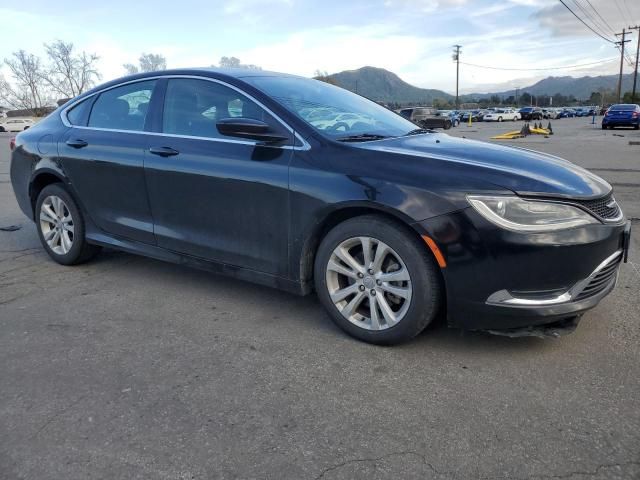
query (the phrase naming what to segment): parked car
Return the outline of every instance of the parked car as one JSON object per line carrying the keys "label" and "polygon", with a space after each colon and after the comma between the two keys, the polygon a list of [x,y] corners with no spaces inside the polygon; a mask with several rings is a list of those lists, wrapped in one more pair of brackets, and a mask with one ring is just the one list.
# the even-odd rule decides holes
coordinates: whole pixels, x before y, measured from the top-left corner
{"label": "parked car", "polygon": [[472,122],[482,121],[482,119],[484,115],[480,110],[466,110],[468,111],[463,111],[460,118],[461,122],[468,122],[469,120],[470,115],[471,117]]}
{"label": "parked car", "polygon": [[560,115],[561,109],[550,107],[548,108],[543,108],[542,110],[544,119],[556,119],[560,117]]}
{"label": "parked car", "polygon": [[519,110],[520,115],[522,120],[543,120],[543,114],[541,108],[537,107],[524,107]]}
{"label": "parked car", "polygon": [[426,129],[433,128],[442,128],[446,130],[450,129],[454,122],[448,117],[438,115],[437,109],[426,107],[412,107],[410,108],[404,108],[399,111],[400,115],[421,127]]}
{"label": "parked car", "polygon": [[520,119],[520,113],[512,109],[508,108],[500,109],[501,108],[491,111],[487,112],[483,117],[483,121],[495,121],[499,122],[506,121],[515,121]]}
{"label": "parked car", "polygon": [[33,120],[26,118],[20,118],[8,117],[0,121],[0,132],[20,132],[29,128],[34,124]]}
{"label": "parked car", "polygon": [[576,113],[574,109],[568,108],[564,108],[561,112],[559,116],[559,118],[571,118],[576,117]]}
{"label": "parked car", "polygon": [[438,110],[437,115],[440,116],[446,117],[451,119],[453,127],[457,127],[460,123],[460,115],[457,111],[449,110]]}
{"label": "parked car", "polygon": [[[410,339],[423,330],[441,310],[446,312],[449,325],[473,330],[516,331],[538,333],[546,328],[572,330],[581,314],[597,305],[615,286],[618,267],[627,256],[630,226],[613,196],[612,187],[596,175],[556,156],[453,137],[422,128],[370,100],[324,82],[295,76],[251,70],[183,69],[139,74],[109,82],[77,97],[16,138],[10,165],[10,178],[20,209],[34,221],[44,250],[58,263],[69,266],[89,260],[104,246],[201,268],[306,295],[314,290],[334,323],[356,338],[376,344],[393,344]],[[305,109],[325,106],[371,120],[355,123],[345,131],[319,127]]]}
{"label": "parked car", "polygon": [[615,104],[610,107],[605,114],[602,120],[602,129],[608,128],[613,129],[619,126],[629,126],[635,129],[640,129],[640,105],[636,104]]}
{"label": "parked car", "polygon": [[579,107],[575,109],[576,115],[576,117],[585,117],[590,115],[590,109],[587,107]]}

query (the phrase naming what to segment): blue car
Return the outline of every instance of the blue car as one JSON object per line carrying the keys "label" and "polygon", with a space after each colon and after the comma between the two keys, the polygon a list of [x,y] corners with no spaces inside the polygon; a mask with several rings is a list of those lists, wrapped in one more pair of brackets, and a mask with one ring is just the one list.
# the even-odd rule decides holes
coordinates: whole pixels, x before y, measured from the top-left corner
{"label": "blue car", "polygon": [[566,108],[564,109],[563,109],[558,118],[571,118],[576,117],[576,112],[574,109]]}
{"label": "blue car", "polygon": [[457,111],[449,110],[439,110],[437,114],[437,115],[446,117],[450,118],[451,122],[452,127],[457,127],[460,123],[460,115]]}
{"label": "blue car", "polygon": [[640,129],[640,105],[636,104],[617,104],[611,106],[604,115],[602,122],[602,130],[609,128],[612,129],[618,126],[627,126],[632,127],[637,130]]}

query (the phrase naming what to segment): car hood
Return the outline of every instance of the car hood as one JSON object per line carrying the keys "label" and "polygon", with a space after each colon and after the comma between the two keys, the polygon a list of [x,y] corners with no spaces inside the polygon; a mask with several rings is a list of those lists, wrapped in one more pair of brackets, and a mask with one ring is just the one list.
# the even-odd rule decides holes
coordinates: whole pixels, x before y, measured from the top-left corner
{"label": "car hood", "polygon": [[522,195],[528,195],[582,199],[600,198],[611,192],[612,188],[605,180],[566,160],[550,155],[525,149],[453,137],[445,134],[429,133],[355,144],[361,148],[423,158],[428,162],[444,163],[453,170],[458,170],[460,174],[497,185]]}

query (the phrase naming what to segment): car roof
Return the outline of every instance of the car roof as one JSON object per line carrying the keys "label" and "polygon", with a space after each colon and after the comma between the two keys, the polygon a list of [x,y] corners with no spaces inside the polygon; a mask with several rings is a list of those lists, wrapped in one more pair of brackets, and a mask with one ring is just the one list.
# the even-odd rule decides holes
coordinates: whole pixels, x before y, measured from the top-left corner
{"label": "car roof", "polygon": [[117,85],[122,83],[162,76],[182,75],[187,76],[195,76],[208,77],[224,80],[240,79],[250,77],[270,77],[309,78],[290,74],[274,72],[263,70],[239,68],[220,68],[209,67],[205,68],[189,68],[171,69],[139,73],[120,77],[105,83],[99,85],[77,97],[77,99],[86,97],[94,93]]}

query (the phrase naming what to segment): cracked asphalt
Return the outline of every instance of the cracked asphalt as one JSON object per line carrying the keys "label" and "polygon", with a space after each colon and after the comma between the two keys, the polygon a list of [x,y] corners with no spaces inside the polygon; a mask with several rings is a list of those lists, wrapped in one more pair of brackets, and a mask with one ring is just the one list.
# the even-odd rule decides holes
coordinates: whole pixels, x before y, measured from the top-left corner
{"label": "cracked asphalt", "polygon": [[[350,339],[334,327],[313,296],[303,298],[195,270],[117,252],[105,252],[86,266],[62,267],[50,261],[39,245],[34,225],[19,212],[8,178],[8,135],[0,134],[0,479],[324,479],[498,479],[640,479],[640,146],[629,146],[629,140],[640,138],[640,132],[595,130],[585,118],[553,121],[555,136],[521,139],[513,144],[562,155],[610,180],[627,216],[634,219],[631,262],[621,267],[618,288],[595,309],[586,315],[575,333],[558,339],[508,338],[449,330],[439,321],[410,344],[392,348],[373,347]],[[480,124],[451,130],[454,135],[485,139],[497,132],[511,130],[512,124]]]}

